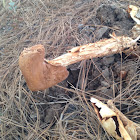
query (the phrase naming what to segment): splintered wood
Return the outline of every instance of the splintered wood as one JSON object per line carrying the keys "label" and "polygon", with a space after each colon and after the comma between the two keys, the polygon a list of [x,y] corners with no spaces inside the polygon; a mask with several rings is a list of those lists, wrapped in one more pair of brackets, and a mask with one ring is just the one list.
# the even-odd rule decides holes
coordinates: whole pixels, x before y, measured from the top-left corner
{"label": "splintered wood", "polygon": [[135,44],[134,40],[128,37],[120,36],[121,37],[112,36],[112,38],[110,39],[106,39],[99,41],[95,43],[91,43],[81,46],[75,47],[70,50],[67,51],[69,52],[56,58],[52,60],[47,60],[47,62],[53,65],[60,66],[67,66],[74,63],[78,62],[82,60],[88,59],[96,57],[102,57],[104,56],[113,54],[122,52],[123,51],[130,50],[128,49],[132,50]]}

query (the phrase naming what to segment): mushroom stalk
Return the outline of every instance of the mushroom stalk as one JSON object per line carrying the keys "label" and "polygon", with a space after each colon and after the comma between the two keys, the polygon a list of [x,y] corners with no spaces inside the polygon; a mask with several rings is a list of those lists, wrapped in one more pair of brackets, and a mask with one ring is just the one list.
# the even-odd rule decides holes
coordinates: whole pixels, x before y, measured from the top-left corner
{"label": "mushroom stalk", "polygon": [[107,39],[101,40],[95,43],[91,43],[81,46],[75,47],[70,50],[68,50],[68,53],[62,55],[52,60],[47,60],[47,62],[53,65],[58,66],[67,66],[73,64],[82,60],[88,59],[96,57],[102,57],[104,56],[113,54],[122,52],[130,49],[131,50],[133,49],[133,45],[137,42],[136,41],[128,37],[121,36],[119,37],[114,37],[110,39]]}

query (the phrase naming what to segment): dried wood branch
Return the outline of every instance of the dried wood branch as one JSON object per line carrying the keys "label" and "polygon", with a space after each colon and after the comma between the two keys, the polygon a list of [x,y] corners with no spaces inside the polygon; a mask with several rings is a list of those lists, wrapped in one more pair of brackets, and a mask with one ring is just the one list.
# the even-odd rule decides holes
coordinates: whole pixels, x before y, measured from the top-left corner
{"label": "dried wood branch", "polygon": [[67,51],[69,52],[56,58],[52,60],[47,60],[47,62],[53,65],[59,66],[57,65],[66,66],[67,66],[85,59],[88,59],[96,57],[102,57],[104,56],[113,54],[122,52],[123,51],[129,50],[129,51],[134,49],[134,48],[136,41],[128,37],[121,36],[119,37],[114,36],[114,37],[110,39],[106,39],[93,43],[88,44],[81,46],[75,47],[70,50]]}

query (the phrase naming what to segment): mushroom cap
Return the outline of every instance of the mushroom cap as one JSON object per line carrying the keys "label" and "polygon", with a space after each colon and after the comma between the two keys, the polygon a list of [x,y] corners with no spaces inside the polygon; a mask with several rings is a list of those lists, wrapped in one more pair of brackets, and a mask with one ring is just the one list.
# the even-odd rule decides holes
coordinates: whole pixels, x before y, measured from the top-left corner
{"label": "mushroom cap", "polygon": [[45,48],[42,46],[44,45],[36,45],[34,46],[29,48],[25,48],[21,54],[19,58],[19,67],[25,79],[30,90],[34,91],[43,90],[47,88],[51,87],[66,79],[69,73],[66,68],[66,67],[61,66],[57,66],[50,64],[44,59],[45,53]]}

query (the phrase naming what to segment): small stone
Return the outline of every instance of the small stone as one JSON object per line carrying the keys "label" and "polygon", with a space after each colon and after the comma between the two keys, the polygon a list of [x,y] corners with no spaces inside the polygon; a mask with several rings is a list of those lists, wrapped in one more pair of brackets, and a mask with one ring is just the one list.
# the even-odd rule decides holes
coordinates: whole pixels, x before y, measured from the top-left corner
{"label": "small stone", "polygon": [[47,112],[44,120],[46,123],[50,123],[56,118],[54,117],[59,115],[60,107],[61,109],[61,104],[53,104],[53,106],[52,104],[50,108],[47,108],[47,111],[45,112]]}
{"label": "small stone", "polygon": [[98,40],[102,38],[102,37],[108,29],[108,27],[104,26],[106,27],[103,27],[96,31],[98,32],[94,33],[96,34],[96,37]]}
{"label": "small stone", "polygon": [[101,81],[101,85],[104,87],[109,87],[110,86],[109,83],[108,83],[105,81]]}
{"label": "small stone", "polygon": [[123,79],[127,78],[126,77],[127,71],[121,70],[120,73],[120,77]]}
{"label": "small stone", "polygon": [[114,55],[112,56],[104,57],[103,60],[104,65],[109,65],[113,63],[115,58],[114,59]]}
{"label": "small stone", "polygon": [[104,68],[106,69],[102,70],[102,73],[104,77],[109,78],[109,69],[108,68]]}
{"label": "small stone", "polygon": [[90,36],[91,33],[92,35],[92,31],[91,31],[89,26],[85,26],[81,31],[82,34],[87,34],[85,35]]}

